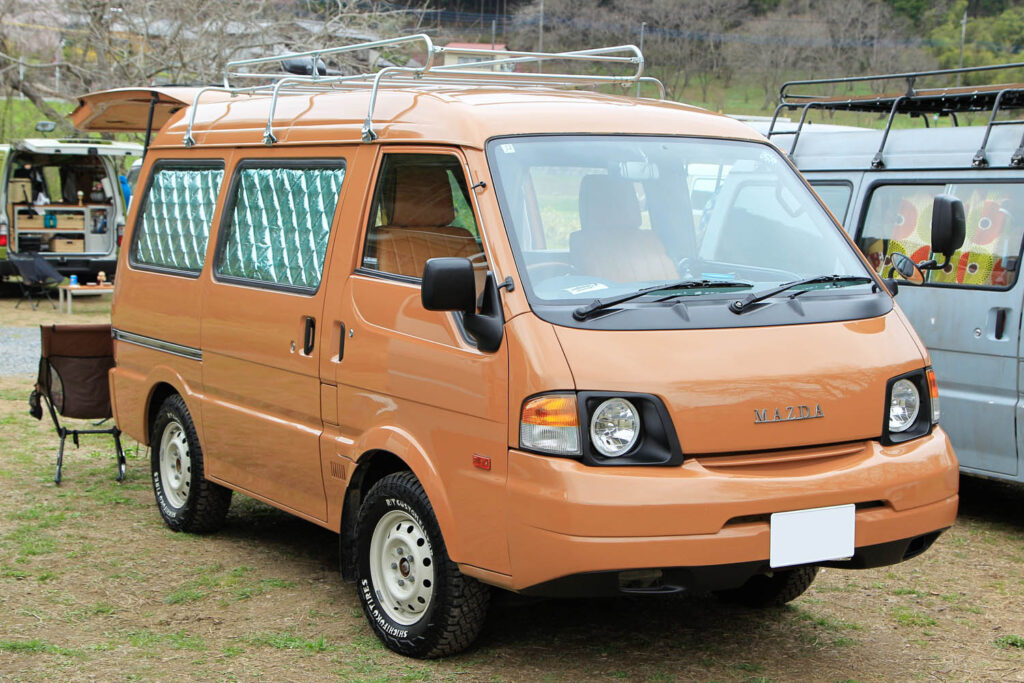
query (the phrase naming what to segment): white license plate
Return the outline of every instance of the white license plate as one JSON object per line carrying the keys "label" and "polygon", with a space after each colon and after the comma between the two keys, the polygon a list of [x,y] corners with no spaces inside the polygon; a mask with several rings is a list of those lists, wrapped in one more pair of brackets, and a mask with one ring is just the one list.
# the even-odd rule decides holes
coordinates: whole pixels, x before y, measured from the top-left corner
{"label": "white license plate", "polygon": [[774,568],[847,558],[854,554],[855,519],[855,504],[844,505],[771,514],[770,524],[770,566]]}

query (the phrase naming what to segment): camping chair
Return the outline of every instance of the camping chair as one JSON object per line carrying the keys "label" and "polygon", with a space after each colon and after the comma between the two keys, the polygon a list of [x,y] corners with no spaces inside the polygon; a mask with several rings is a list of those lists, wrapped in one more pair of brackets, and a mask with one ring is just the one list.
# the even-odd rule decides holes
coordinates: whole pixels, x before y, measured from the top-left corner
{"label": "camping chair", "polygon": [[123,481],[126,470],[126,462],[120,438],[120,431],[116,425],[105,429],[70,429],[62,425],[59,417],[98,420],[93,426],[97,427],[112,416],[109,388],[108,372],[114,365],[112,336],[110,324],[93,324],[89,325],[41,325],[42,350],[36,386],[29,398],[30,412],[37,420],[42,418],[40,398],[45,402],[61,440],[57,459],[55,483],[60,484],[65,441],[70,435],[78,448],[80,434],[111,434],[114,440],[118,470],[117,481]]}
{"label": "camping chair", "polygon": [[37,309],[35,298],[45,296],[50,302],[52,307],[56,309],[56,304],[53,298],[53,293],[64,278],[58,271],[37,252],[32,258],[9,254],[8,259],[16,268],[21,279],[20,283],[22,296],[14,308],[19,307],[24,300],[28,299],[33,310]]}

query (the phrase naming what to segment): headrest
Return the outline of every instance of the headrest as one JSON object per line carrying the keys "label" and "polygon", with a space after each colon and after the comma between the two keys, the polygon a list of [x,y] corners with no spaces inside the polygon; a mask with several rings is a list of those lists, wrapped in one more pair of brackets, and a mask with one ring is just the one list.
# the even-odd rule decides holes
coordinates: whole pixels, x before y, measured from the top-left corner
{"label": "headrest", "polygon": [[395,191],[394,206],[390,224],[397,226],[447,226],[454,220],[455,216],[451,187],[446,169],[442,167],[418,166],[399,166],[395,171]]}
{"label": "headrest", "polygon": [[579,193],[579,210],[582,231],[602,232],[638,229],[641,223],[641,215],[639,203],[632,182],[626,179],[600,174],[592,174],[582,177]]}

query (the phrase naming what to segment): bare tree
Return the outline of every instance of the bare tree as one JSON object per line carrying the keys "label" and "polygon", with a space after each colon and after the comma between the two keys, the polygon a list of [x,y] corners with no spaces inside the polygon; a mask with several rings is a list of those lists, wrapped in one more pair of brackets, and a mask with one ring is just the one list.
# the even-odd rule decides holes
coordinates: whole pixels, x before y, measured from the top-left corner
{"label": "bare tree", "polygon": [[[302,4],[268,0],[177,0],[173,3],[156,3],[146,0],[0,0],[0,6],[7,21],[0,25],[0,80],[6,87],[27,97],[46,117],[68,126],[48,102],[54,99],[72,99],[78,94],[107,88],[156,84],[219,84],[225,64],[234,59],[310,49],[365,40],[398,32],[417,15],[362,3],[356,12],[343,0],[315,3],[315,12]],[[352,61],[331,63],[332,69],[345,70],[357,67]]]}

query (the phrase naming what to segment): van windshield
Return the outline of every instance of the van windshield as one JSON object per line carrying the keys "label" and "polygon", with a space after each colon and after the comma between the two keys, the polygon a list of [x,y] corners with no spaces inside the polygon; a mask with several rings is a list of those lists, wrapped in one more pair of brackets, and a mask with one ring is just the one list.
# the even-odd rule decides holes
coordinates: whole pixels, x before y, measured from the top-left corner
{"label": "van windshield", "polygon": [[[707,282],[706,286],[689,286],[673,294],[678,297],[735,297],[746,293],[739,282],[755,291],[816,276],[862,277],[869,274],[859,257],[800,178],[771,146],[754,142],[678,137],[618,136],[515,137],[492,140],[487,150],[503,216],[526,290],[534,303],[572,305],[623,295],[662,283]],[[631,305],[644,305],[667,294],[659,290]],[[864,280],[850,283],[849,290],[864,291]],[[820,289],[821,285],[805,285],[802,289]]]}

